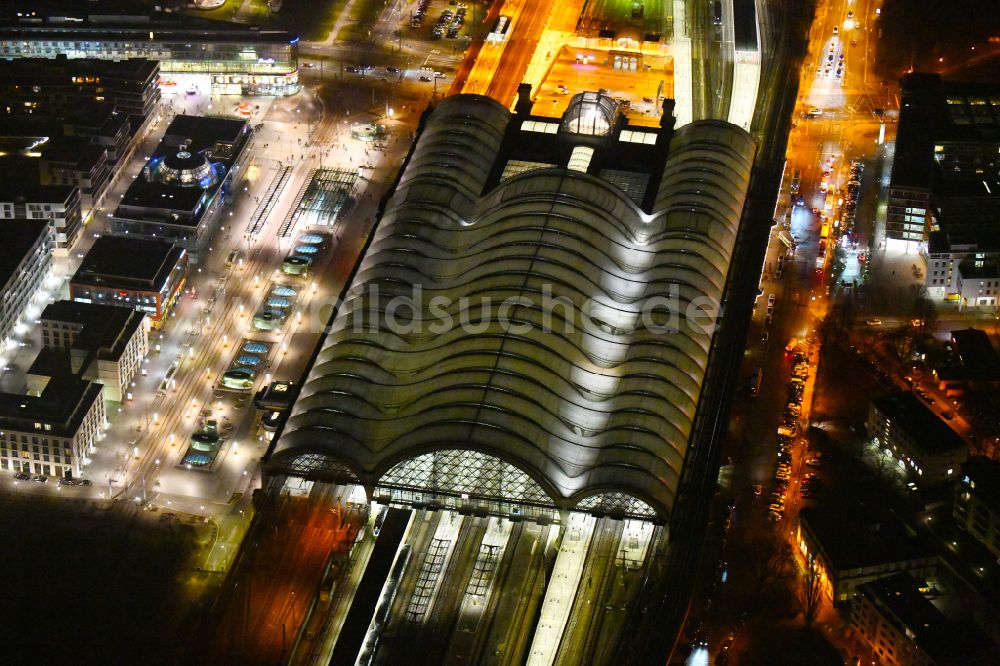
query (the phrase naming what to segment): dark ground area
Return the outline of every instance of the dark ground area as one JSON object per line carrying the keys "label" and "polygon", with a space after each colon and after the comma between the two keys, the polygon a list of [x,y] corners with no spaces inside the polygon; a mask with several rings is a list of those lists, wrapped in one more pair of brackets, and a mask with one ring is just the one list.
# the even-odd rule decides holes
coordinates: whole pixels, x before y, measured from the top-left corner
{"label": "dark ground area", "polygon": [[172,518],[161,520],[158,513],[136,513],[134,505],[119,503],[110,509],[83,502],[54,501],[43,497],[0,495],[0,540],[6,577],[0,604],[4,640],[2,662],[12,664],[72,663],[77,664],[173,664],[201,601],[208,598],[209,584],[191,569],[206,529]]}
{"label": "dark ground area", "polygon": [[754,639],[740,658],[740,666],[838,666],[844,662],[818,629],[791,625],[777,625],[767,632],[754,633]]}
{"label": "dark ground area", "polygon": [[912,67],[915,71],[940,72],[947,78],[955,80],[1000,80],[1000,43],[989,43],[989,37],[1000,37],[1000,17],[996,0],[952,0],[948,2],[937,0],[885,0],[881,17],[871,28],[876,31],[883,30],[877,43],[876,72],[885,79],[895,80]]}

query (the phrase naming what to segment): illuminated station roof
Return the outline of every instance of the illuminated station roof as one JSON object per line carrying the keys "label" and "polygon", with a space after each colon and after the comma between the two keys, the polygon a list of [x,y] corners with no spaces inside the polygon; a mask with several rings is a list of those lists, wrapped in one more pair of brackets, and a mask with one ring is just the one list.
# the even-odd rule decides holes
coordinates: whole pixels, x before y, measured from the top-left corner
{"label": "illuminated station roof", "polygon": [[630,127],[613,98],[585,92],[572,100],[562,121],[533,115],[524,96],[513,114],[489,98],[473,95],[450,96],[430,113],[343,304],[335,316],[288,419],[266,460],[269,474],[363,484],[370,496],[397,501],[455,503],[481,500],[488,511],[528,515],[567,509],[659,519],[669,516],[691,434],[713,334],[717,305],[723,294],[756,148],[746,131],[719,121],[699,121],[674,131],[669,105],[660,128]]}

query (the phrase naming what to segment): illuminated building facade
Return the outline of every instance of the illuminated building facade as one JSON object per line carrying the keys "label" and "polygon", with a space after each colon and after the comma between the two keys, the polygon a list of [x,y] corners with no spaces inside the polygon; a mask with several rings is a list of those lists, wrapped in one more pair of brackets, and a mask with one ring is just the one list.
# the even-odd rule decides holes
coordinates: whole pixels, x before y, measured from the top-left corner
{"label": "illuminated building facade", "polygon": [[[266,471],[275,479],[290,477],[363,485],[370,499],[558,521],[565,510],[663,521],[669,516],[697,410],[715,324],[747,192],[755,146],[746,131],[720,121],[700,121],[674,131],[669,107],[660,128],[631,127],[613,98],[594,93],[575,95],[561,120],[532,115],[528,92],[523,87],[515,114],[485,96],[461,95],[445,99],[429,114],[342,307],[338,310],[281,434],[267,456]],[[415,305],[398,313],[392,304],[407,299]]]}
{"label": "illuminated building facade", "polygon": [[51,265],[52,245],[52,232],[46,219],[11,219],[0,221],[0,246],[3,250],[0,254],[0,351],[5,348],[15,327],[24,315],[25,311],[40,290]]}
{"label": "illuminated building facade", "polygon": [[188,261],[186,251],[168,242],[144,239],[109,236],[102,236],[96,240],[70,282],[70,296],[73,301],[126,306],[146,313],[153,329],[162,328],[164,322],[184,286]]}
{"label": "illuminated building facade", "polygon": [[216,230],[231,191],[242,182],[250,157],[252,131],[245,121],[221,118],[180,115],[176,117],[166,130],[163,138],[141,173],[128,189],[111,217],[113,233],[143,238],[168,240],[187,250],[194,263]]}
{"label": "illuminated building facade", "polygon": [[144,58],[160,61],[160,72],[166,79],[175,74],[202,74],[210,76],[211,92],[216,94],[289,95],[299,92],[298,71],[298,37],[284,31],[259,29],[253,26],[156,12],[148,15],[101,14],[43,14],[30,11],[19,14],[8,10],[0,21],[0,58],[54,58],[61,53],[72,58],[91,58],[117,60]]}

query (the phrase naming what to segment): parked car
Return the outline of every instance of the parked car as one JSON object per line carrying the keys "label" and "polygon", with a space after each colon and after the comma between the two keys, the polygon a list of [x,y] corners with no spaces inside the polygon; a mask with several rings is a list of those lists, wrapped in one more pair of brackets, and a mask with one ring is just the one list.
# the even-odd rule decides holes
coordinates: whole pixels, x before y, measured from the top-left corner
{"label": "parked car", "polygon": [[15,472],[13,475],[16,480],[26,481],[31,479],[29,474],[24,472]]}
{"label": "parked car", "polygon": [[36,482],[45,483],[48,481],[48,476],[44,475],[36,475],[32,477],[32,480]]}

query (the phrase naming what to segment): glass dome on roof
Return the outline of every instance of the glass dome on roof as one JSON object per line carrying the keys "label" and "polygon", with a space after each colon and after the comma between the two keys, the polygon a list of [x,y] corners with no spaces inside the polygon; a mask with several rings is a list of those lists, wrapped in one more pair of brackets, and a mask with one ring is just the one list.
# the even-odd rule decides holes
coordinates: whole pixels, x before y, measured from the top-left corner
{"label": "glass dome on roof", "polygon": [[244,351],[255,354],[262,354],[268,352],[268,345],[259,342],[249,341],[243,344],[243,349]]}
{"label": "glass dome on roof", "polygon": [[315,234],[303,234],[298,240],[298,242],[312,245],[319,244],[323,243],[324,239],[323,235]]}
{"label": "glass dome on roof", "polygon": [[278,296],[286,297],[290,297],[295,296],[297,292],[293,288],[285,286],[277,286],[272,290],[272,294]]}
{"label": "glass dome on roof", "polygon": [[593,92],[585,92],[576,95],[572,98],[565,113],[560,127],[561,131],[577,134],[590,135],[608,135],[615,124],[619,113],[618,103],[612,98],[602,94]]}
{"label": "glass dome on roof", "polygon": [[318,253],[319,248],[314,245],[298,245],[293,252],[304,255],[309,255]]}
{"label": "glass dome on roof", "polygon": [[217,176],[208,159],[204,155],[181,150],[175,154],[166,157],[152,165],[152,178],[164,185],[187,187],[198,187],[205,190],[217,182]]}

